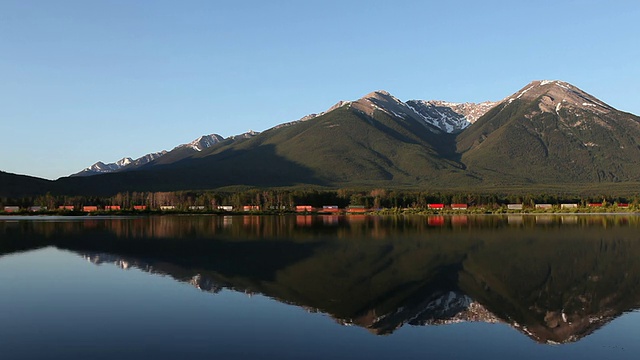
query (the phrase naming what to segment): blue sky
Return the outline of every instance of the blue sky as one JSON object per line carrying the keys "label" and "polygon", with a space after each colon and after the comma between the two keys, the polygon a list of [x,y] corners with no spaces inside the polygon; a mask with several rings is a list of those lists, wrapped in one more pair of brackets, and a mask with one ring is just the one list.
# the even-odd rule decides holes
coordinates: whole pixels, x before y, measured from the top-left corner
{"label": "blue sky", "polygon": [[620,110],[640,114],[640,2],[634,1],[359,1],[129,1],[54,1],[0,0],[0,170],[54,179],[77,171],[97,161],[112,162],[126,156],[137,157],[193,140],[203,134],[217,133],[226,137],[252,129],[258,131],[323,110],[340,100],[353,100],[380,88],[402,99],[437,99],[459,102],[476,102],[502,99],[536,79],[559,79],[572,83]]}

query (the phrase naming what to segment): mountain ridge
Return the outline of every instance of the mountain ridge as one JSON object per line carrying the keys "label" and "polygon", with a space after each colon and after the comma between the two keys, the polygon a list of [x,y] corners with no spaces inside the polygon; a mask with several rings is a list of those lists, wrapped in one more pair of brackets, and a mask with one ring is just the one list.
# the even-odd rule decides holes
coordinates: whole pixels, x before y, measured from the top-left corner
{"label": "mountain ridge", "polygon": [[216,134],[203,135],[188,143],[181,144],[176,146],[171,151],[163,150],[159,152],[149,153],[141,157],[134,160],[130,157],[126,157],[113,163],[106,163],[99,161],[77,173],[69,175],[72,177],[81,176],[89,176],[115,172],[131,170],[146,165],[155,161],[161,157],[170,153],[184,151],[188,152],[193,151],[200,152],[222,141],[229,139],[238,139],[256,135],[256,132],[249,130],[248,132],[230,137],[226,139],[220,135]]}
{"label": "mountain ridge", "polygon": [[[477,104],[473,103],[456,103],[434,100],[411,100],[404,102],[384,90],[376,90],[355,101],[340,101],[323,112],[309,114],[297,120],[276,125],[267,130],[280,128],[311,120],[331,112],[343,106],[352,106],[370,116],[374,110],[386,111],[389,115],[399,117],[410,116],[423,121],[427,124],[447,133],[452,133],[460,131],[475,121],[481,115],[490,109],[495,103],[489,101]],[[134,160],[130,156],[113,163],[106,163],[99,161],[77,173],[69,176],[89,176],[133,169],[154,161],[170,152],[190,149],[200,152],[226,140],[246,138],[260,134],[250,130],[245,133],[225,138],[217,134],[204,135],[188,143],[178,145],[169,151],[164,150],[154,153],[150,153]]]}
{"label": "mountain ridge", "polygon": [[69,176],[90,176],[118,171],[128,167],[142,166],[166,154],[166,150],[159,151],[161,152],[150,153],[136,159],[135,160],[130,157],[126,157],[113,163],[106,163],[99,161],[77,173],[72,174]]}

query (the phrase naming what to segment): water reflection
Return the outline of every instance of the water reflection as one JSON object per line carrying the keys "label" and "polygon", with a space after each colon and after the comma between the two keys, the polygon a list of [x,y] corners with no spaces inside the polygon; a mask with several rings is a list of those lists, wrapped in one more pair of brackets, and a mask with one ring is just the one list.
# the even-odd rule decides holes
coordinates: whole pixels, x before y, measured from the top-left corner
{"label": "water reflection", "polygon": [[389,334],[404,325],[438,325],[466,321],[505,322],[539,343],[563,343],[579,340],[623,313],[640,307],[640,219],[636,216],[555,216],[547,215],[391,217],[294,215],[290,216],[188,216],[137,218],[72,219],[64,218],[53,221],[0,221],[0,255],[53,245],[77,253],[96,264],[112,263],[124,269],[135,267],[151,273],[164,274],[213,294],[225,288],[248,293],[261,293],[283,302],[326,313],[341,323],[360,326],[375,334]]}

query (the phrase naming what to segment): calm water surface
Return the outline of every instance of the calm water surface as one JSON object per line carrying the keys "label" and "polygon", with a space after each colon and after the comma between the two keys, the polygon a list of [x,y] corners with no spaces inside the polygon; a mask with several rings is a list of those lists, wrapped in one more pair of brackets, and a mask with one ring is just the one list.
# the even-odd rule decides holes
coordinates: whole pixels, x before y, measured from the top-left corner
{"label": "calm water surface", "polygon": [[0,358],[5,359],[84,358],[256,358],[291,359],[488,358],[639,359],[640,351],[640,217],[636,216],[510,216],[385,217],[349,216],[174,216],[130,218],[0,217]]}

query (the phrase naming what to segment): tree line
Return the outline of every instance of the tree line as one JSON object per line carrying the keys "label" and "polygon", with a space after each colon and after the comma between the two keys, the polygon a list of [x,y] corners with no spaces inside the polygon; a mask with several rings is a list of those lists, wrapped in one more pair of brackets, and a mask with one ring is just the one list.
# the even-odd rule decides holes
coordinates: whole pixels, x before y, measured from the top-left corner
{"label": "tree line", "polygon": [[216,210],[220,206],[231,206],[237,210],[242,210],[243,206],[259,206],[261,210],[293,210],[298,205],[309,205],[317,208],[332,205],[344,208],[351,206],[363,206],[369,209],[382,209],[405,208],[424,209],[429,204],[439,203],[446,204],[466,204],[471,207],[482,207],[492,209],[500,208],[507,204],[522,204],[526,207],[532,207],[536,204],[551,204],[574,203],[582,206],[594,202],[607,204],[624,203],[637,206],[640,202],[640,196],[636,194],[631,196],[619,196],[602,194],[585,196],[554,194],[498,194],[466,192],[436,192],[409,190],[376,189],[370,190],[345,189],[329,190],[304,189],[252,189],[239,191],[187,191],[165,192],[125,192],[106,197],[90,196],[70,196],[46,194],[41,196],[17,198],[0,198],[0,207],[9,206],[18,206],[24,209],[34,206],[45,207],[50,210],[57,209],[61,206],[73,206],[77,209],[87,206],[120,206],[123,210],[142,205],[151,210],[158,209],[162,206],[175,206],[175,210],[188,210],[191,206],[202,207],[208,210]]}

